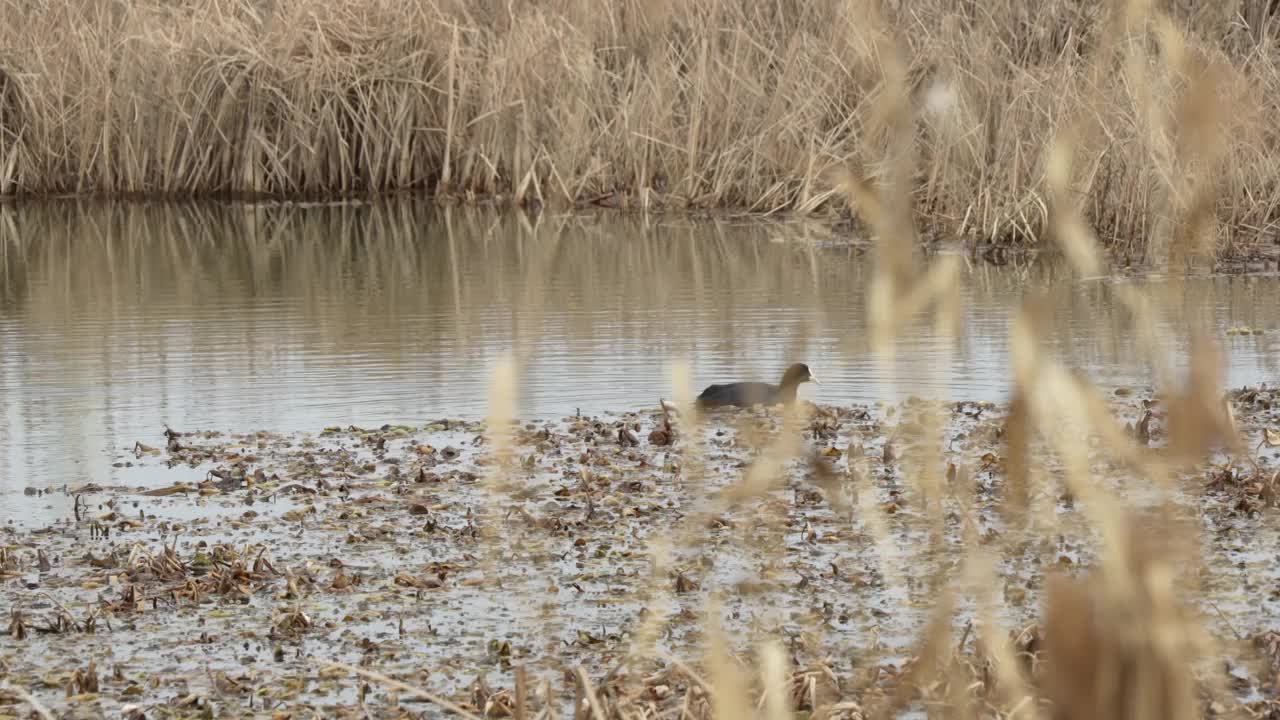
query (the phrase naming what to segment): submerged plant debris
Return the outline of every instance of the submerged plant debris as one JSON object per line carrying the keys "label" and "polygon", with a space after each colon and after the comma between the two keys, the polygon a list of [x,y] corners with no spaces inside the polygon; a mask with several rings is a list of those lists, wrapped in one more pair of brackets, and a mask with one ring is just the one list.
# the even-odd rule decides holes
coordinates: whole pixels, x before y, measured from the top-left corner
{"label": "submerged plant debris", "polygon": [[[1000,706],[1009,660],[1050,696],[1090,697],[1063,669],[1089,658],[1089,643],[1121,642],[1105,633],[1052,643],[1054,623],[1089,606],[1089,575],[1101,546],[1053,459],[1037,460],[1048,481],[1019,486],[1020,453],[1039,453],[1036,440],[1010,436],[1015,406],[910,400],[894,407],[804,406],[795,418],[766,407],[711,415],[695,426],[664,410],[515,424],[496,434],[483,423],[443,420],[420,427],[330,427],[317,434],[185,432],[167,428],[121,452],[130,463],[172,476],[166,487],[71,487],[73,515],[50,527],[8,527],[0,549],[0,597],[8,628],[0,652],[0,717],[26,717],[33,702],[59,717],[414,717],[461,711],[492,718],[591,708],[614,717],[710,717],[718,699],[704,673],[729,672],[738,665],[700,662],[708,646],[746,657],[782,658],[789,670],[779,681],[792,707],[821,717],[860,718],[891,707],[927,708],[962,701],[983,715]],[[1280,540],[1280,391],[1251,387],[1229,393],[1230,419],[1251,443],[1181,472],[1167,491],[1132,477],[1125,466],[1098,452],[1090,469],[1137,508],[1173,507],[1189,529],[1180,539],[1149,539],[1163,549],[1195,537],[1203,564],[1173,568],[1192,612],[1220,631],[1231,686],[1223,692],[1201,677],[1197,701],[1211,712],[1275,716],[1280,657],[1275,549]],[[1127,389],[1112,394],[1106,405],[1145,453],[1170,453],[1169,400]],[[978,547],[993,552],[998,587],[987,587],[996,616],[963,598],[968,553]],[[927,463],[941,480],[931,495],[903,481]],[[799,445],[785,457],[774,452],[790,422],[799,423]],[[940,448],[917,440],[932,417],[941,418]],[[981,630],[995,622],[1010,629],[1005,646]]]}

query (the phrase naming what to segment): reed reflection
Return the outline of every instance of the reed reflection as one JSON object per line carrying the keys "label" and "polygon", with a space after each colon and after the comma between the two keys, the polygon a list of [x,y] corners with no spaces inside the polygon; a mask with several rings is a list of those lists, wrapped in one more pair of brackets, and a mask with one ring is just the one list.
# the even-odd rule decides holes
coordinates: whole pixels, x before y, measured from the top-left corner
{"label": "reed reflection", "polygon": [[[137,439],[154,442],[164,425],[232,431],[318,429],[326,425],[412,423],[447,416],[482,417],[491,363],[510,350],[518,361],[522,418],[653,407],[668,390],[668,362],[687,358],[697,385],[732,379],[774,379],[789,362],[806,361],[824,382],[800,395],[833,404],[889,399],[865,347],[865,287],[871,268],[858,250],[819,224],[638,218],[623,215],[525,216],[390,201],[321,207],[133,204],[52,204],[0,208],[0,463],[9,493],[27,485],[124,481],[126,470],[111,467]],[[1025,290],[1042,287],[1053,304],[1052,348],[1104,383],[1143,383],[1148,369],[1133,364],[1131,322],[1114,302],[1114,282],[1075,280],[1048,263],[1028,268],[974,266],[965,271],[961,296],[964,331],[957,347],[924,323],[908,331],[896,387],[901,394],[999,400],[1006,395],[1008,318]],[[1268,310],[1280,298],[1274,280],[1218,278],[1186,281],[1181,308],[1222,329],[1236,324],[1268,329]],[[1273,334],[1226,337],[1231,385],[1258,381],[1272,375]]]}

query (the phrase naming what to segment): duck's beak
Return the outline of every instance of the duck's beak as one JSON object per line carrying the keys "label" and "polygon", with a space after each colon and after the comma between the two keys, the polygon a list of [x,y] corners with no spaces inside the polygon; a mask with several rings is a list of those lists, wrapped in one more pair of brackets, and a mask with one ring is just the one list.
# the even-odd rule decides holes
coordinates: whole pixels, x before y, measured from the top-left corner
{"label": "duck's beak", "polygon": [[821,384],[817,378],[811,373],[809,377],[809,381],[812,382],[816,384]]}

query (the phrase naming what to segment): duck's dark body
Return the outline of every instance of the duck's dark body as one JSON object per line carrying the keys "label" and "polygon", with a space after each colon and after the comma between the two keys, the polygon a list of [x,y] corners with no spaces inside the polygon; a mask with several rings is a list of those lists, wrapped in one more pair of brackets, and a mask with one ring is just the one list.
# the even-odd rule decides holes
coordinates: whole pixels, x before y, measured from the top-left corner
{"label": "duck's dark body", "polygon": [[748,407],[756,404],[773,405],[794,403],[799,385],[805,382],[814,380],[806,365],[798,363],[790,367],[783,376],[781,384],[777,385],[761,382],[741,382],[709,385],[697,398],[697,404],[700,409],[708,409],[727,406]]}
{"label": "duck's dark body", "polygon": [[771,405],[778,404],[788,404],[794,401],[798,387],[794,386],[787,387],[760,382],[736,382],[738,383],[715,384],[709,386],[697,397],[699,408],[708,408],[724,406],[748,407],[757,404]]}

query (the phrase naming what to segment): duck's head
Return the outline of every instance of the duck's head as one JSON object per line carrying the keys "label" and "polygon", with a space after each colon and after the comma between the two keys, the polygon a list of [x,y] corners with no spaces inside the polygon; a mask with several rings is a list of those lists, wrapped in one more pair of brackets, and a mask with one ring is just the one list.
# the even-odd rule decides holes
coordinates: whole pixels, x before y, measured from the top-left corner
{"label": "duck's head", "polygon": [[782,385],[787,386],[795,386],[807,382],[811,382],[818,383],[818,380],[812,374],[808,366],[803,363],[796,363],[787,368],[782,379]]}

